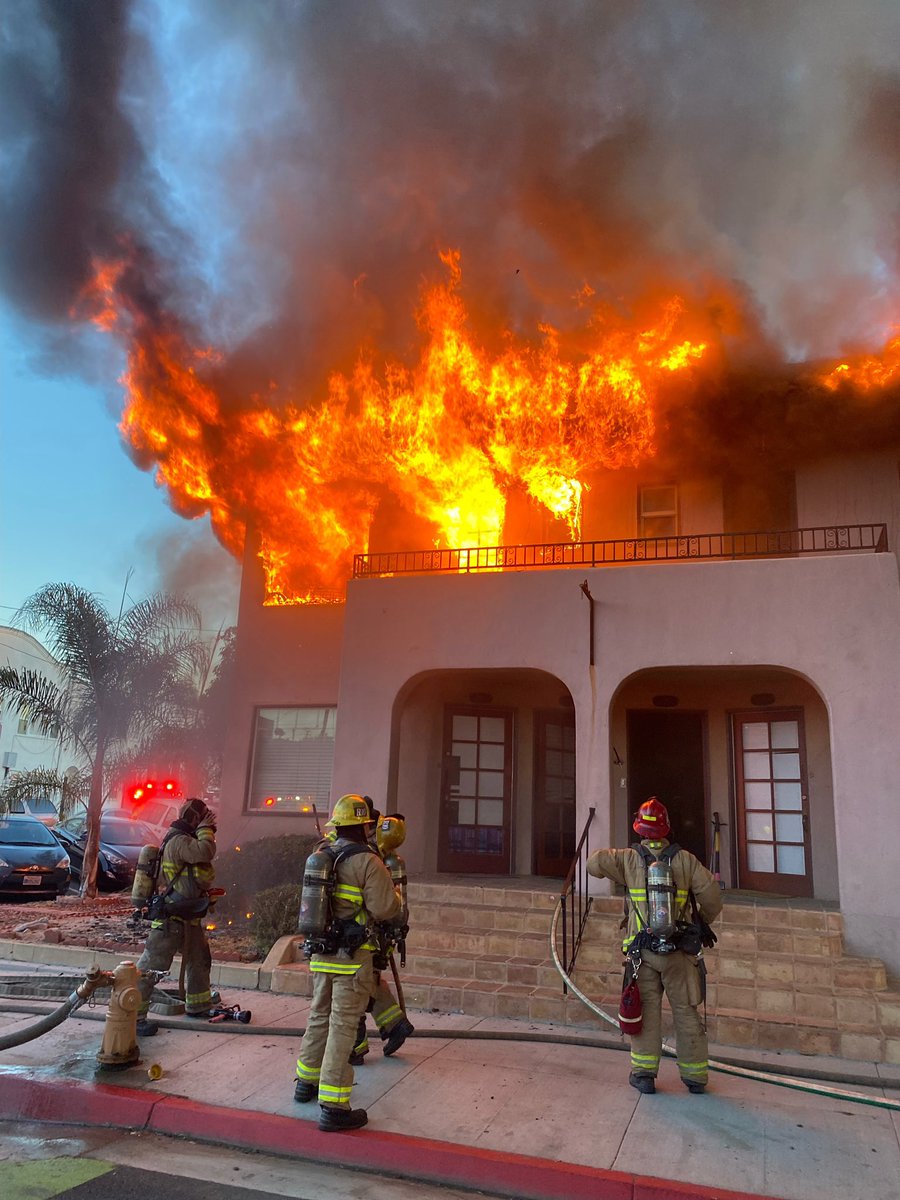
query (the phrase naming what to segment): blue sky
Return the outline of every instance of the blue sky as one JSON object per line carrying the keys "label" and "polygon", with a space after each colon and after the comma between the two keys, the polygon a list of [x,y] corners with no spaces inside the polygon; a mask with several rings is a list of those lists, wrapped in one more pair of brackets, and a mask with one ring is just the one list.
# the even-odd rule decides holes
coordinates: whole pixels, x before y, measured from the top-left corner
{"label": "blue sky", "polygon": [[111,609],[117,610],[129,572],[128,598],[136,602],[167,584],[166,563],[159,560],[169,546],[171,559],[192,553],[220,568],[218,591],[204,588],[198,595],[205,627],[235,620],[238,565],[215,541],[206,518],[190,522],[172,512],[151,474],[137,469],[122,446],[111,404],[118,390],[113,381],[109,390],[74,376],[50,376],[36,369],[35,348],[7,311],[0,306],[0,444],[3,458],[0,473],[0,624],[10,623],[19,604],[45,583],[66,581],[98,594]]}

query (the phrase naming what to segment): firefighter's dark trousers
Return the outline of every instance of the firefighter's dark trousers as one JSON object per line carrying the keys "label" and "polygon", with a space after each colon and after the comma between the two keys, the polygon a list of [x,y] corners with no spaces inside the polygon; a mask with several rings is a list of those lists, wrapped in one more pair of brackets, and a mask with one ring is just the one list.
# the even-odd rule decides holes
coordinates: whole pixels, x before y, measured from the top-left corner
{"label": "firefighter's dark trousers", "polygon": [[666,955],[642,951],[640,968],[637,978],[643,1009],[643,1025],[641,1034],[631,1037],[631,1070],[635,1075],[656,1076],[660,1061],[662,1042],[661,1014],[662,998],[664,991],[672,1011],[679,1073],[684,1080],[706,1084],[708,1073],[708,1040],[705,1026],[698,1010],[702,1000],[702,987],[699,962],[678,950]]}
{"label": "firefighter's dark trousers", "polygon": [[349,1108],[354,1072],[348,1061],[356,1037],[358,1022],[368,1003],[373,987],[372,951],[358,949],[352,961],[360,966],[353,974],[338,974],[316,969],[317,963],[314,957],[311,967],[313,975],[313,997],[297,1065],[297,1078],[304,1082],[317,1084],[319,1102],[325,1108]]}
{"label": "firefighter's dark trousers", "polygon": [[[185,994],[185,1009],[187,1013],[206,1013],[211,1007],[210,979],[211,955],[207,937],[200,920],[186,921],[171,917],[151,929],[137,967],[143,971],[168,971],[176,954],[181,953],[184,972]],[[147,1015],[154,985],[151,979],[142,978],[139,983],[142,1000],[138,1013],[139,1018]]]}

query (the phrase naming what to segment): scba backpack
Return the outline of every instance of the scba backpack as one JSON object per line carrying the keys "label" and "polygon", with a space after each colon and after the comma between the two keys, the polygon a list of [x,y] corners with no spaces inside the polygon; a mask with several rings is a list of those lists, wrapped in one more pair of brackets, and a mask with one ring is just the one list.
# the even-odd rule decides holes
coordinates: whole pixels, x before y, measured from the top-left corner
{"label": "scba backpack", "polygon": [[337,880],[336,869],[339,863],[359,853],[375,853],[369,844],[321,842],[308,857],[304,870],[298,926],[298,931],[305,936],[303,951],[307,959],[314,954],[333,954],[345,949],[351,956],[367,939],[369,932],[367,923],[361,923],[356,919],[363,911],[363,906],[352,918],[340,919],[334,915],[333,896]]}

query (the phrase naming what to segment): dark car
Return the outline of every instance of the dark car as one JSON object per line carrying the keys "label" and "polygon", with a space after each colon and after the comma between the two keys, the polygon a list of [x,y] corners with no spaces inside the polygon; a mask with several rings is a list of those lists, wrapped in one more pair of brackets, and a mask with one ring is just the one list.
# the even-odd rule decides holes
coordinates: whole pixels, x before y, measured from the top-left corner
{"label": "dark car", "polygon": [[[146,844],[159,844],[159,838],[150,827],[139,821],[123,817],[103,816],[100,823],[100,840],[98,858],[98,887],[104,891],[118,891],[131,887],[140,850]],[[73,875],[80,879],[86,836],[86,817],[80,814],[61,823],[52,831],[70,854]]]}
{"label": "dark car", "polygon": [[64,894],[68,889],[71,876],[69,855],[61,843],[45,825],[31,815],[5,814],[0,817],[0,893],[24,898],[32,896],[45,898]]}

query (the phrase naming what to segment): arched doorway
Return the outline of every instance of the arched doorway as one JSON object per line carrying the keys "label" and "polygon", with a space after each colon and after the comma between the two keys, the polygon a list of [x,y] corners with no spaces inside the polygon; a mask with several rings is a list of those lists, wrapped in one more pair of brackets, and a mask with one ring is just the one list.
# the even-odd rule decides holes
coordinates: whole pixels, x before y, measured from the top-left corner
{"label": "arched doorway", "polygon": [[398,812],[420,811],[422,832],[421,859],[423,869],[456,874],[564,876],[575,850],[575,715],[571,695],[559,679],[539,670],[441,671],[425,673],[408,682],[396,699],[393,717],[391,784],[393,806]]}
{"label": "arched doorway", "polygon": [[[652,793],[669,807],[674,838],[705,863],[716,868],[724,885],[757,893],[835,900],[839,899],[828,715],[821,695],[806,678],[782,668],[760,666],[735,668],[660,668],[640,672],[621,683],[610,708],[613,755],[611,774],[615,828],[629,838],[632,813]],[[718,856],[714,856],[714,828],[720,827]]]}

